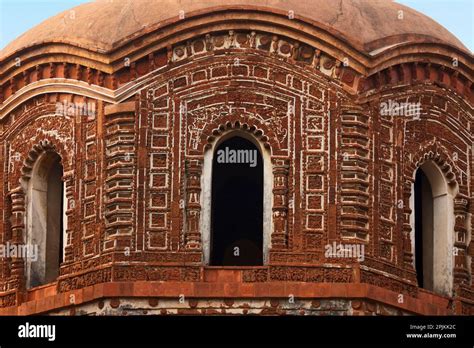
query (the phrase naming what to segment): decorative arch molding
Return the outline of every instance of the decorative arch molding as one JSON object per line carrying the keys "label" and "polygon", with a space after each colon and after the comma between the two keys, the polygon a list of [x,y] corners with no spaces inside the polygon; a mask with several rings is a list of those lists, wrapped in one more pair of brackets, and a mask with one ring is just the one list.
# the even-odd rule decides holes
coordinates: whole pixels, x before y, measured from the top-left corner
{"label": "decorative arch molding", "polygon": [[[56,106],[54,102],[47,101],[43,99],[38,99],[33,101],[32,105],[28,107],[25,104],[24,108],[13,115],[15,121],[8,127],[2,135],[11,150],[16,152],[18,156],[23,158],[22,165],[14,166],[11,178],[10,187],[14,187],[18,185],[23,175],[23,166],[26,173],[34,160],[35,152],[41,153],[42,143],[46,146],[52,146],[57,153],[61,157],[65,172],[71,170],[73,165],[71,156],[72,152],[74,138],[73,131],[74,120],[72,117],[60,116],[55,114]],[[32,146],[29,144],[36,144]]]}
{"label": "decorative arch molding", "polygon": [[[257,126],[253,124],[248,124],[251,122],[231,121],[227,121],[227,122],[219,124],[217,128],[213,128],[216,126],[211,124],[205,127],[203,134],[212,134],[207,137],[202,145],[205,151],[213,148],[213,144],[225,133],[232,131],[238,131],[247,133],[252,135],[257,140],[262,144],[263,148],[271,152],[272,146],[279,148],[279,146],[277,146],[278,142],[274,142],[273,144],[270,144],[270,137],[264,134],[269,134],[272,138],[276,136],[274,133],[265,126],[260,124]],[[252,120],[253,123],[259,122],[256,120]]]}
{"label": "decorative arch molding", "polygon": [[39,156],[46,151],[55,151],[60,156],[65,174],[73,169],[72,153],[73,143],[73,135],[72,128],[74,119],[56,115],[54,115],[55,105],[50,102],[38,102],[37,104],[17,115],[15,123],[4,132],[4,138],[6,142],[10,146],[10,150],[20,157],[15,160],[20,162],[16,162],[23,164],[13,166],[13,170],[10,182],[10,187],[16,187],[18,184],[23,189],[23,184],[28,182],[32,167]]}
{"label": "decorative arch molding", "polygon": [[20,183],[25,190],[25,185],[30,179],[33,171],[34,166],[38,159],[41,155],[47,152],[54,152],[58,154],[61,158],[61,162],[64,168],[65,177],[67,172],[71,170],[69,161],[65,160],[70,158],[66,154],[66,150],[60,142],[55,142],[49,139],[43,139],[38,141],[32,142],[36,144],[32,146],[31,150],[27,153],[27,157],[23,160],[23,165],[20,172]]}
{"label": "decorative arch molding", "polygon": [[427,161],[432,161],[437,164],[446,179],[448,184],[452,187],[461,182],[459,170],[448,155],[448,150],[436,140],[432,141],[421,145],[419,150],[411,156],[411,161],[408,166],[405,167],[405,177],[413,178],[415,171]]}
{"label": "decorative arch molding", "polygon": [[38,144],[33,145],[32,149],[28,152],[28,157],[24,160],[23,165],[21,171],[21,179],[26,181],[30,180],[33,170],[34,166],[38,159],[43,153],[51,151],[52,152],[57,152],[56,146],[50,141],[46,139],[47,140],[41,140]]}

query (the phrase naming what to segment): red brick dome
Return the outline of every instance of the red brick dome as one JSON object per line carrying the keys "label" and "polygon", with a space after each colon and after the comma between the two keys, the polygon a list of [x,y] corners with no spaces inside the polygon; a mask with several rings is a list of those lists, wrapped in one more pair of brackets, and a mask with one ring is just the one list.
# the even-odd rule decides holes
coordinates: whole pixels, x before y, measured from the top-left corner
{"label": "red brick dome", "polygon": [[[342,0],[338,3],[321,0],[302,1],[298,0],[267,0],[263,1],[251,0],[228,0],[224,2],[217,0],[144,0],[138,1],[126,0],[100,1],[84,4],[50,18],[24,34],[10,44],[1,52],[0,57],[4,58],[24,48],[50,42],[58,43],[63,42],[100,52],[107,52],[123,45],[132,39],[159,29],[180,20],[180,11],[186,18],[198,16],[221,9],[255,10],[275,13],[287,16],[289,11],[293,11],[295,19],[309,22],[339,37],[365,52],[370,53],[398,43],[415,42],[432,42],[449,44],[466,51],[465,46],[446,29],[428,17],[414,10],[390,0]],[[399,11],[403,11],[403,19],[399,19]]]}

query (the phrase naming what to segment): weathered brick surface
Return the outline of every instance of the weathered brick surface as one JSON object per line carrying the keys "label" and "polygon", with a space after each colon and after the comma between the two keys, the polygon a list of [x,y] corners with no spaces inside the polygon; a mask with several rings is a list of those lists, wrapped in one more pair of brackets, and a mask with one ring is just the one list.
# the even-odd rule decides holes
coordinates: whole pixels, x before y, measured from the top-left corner
{"label": "weathered brick surface", "polygon": [[[348,65],[328,52],[283,35],[238,30],[197,36],[185,42],[172,39],[167,47],[136,58],[128,66],[102,71],[83,60],[78,65],[58,59],[19,69],[0,86],[0,99],[3,111],[0,124],[2,209],[0,241],[23,244],[25,235],[25,183],[38,154],[52,149],[61,156],[65,174],[68,220],[65,261],[51,295],[57,298],[79,290],[85,301],[74,313],[123,313],[125,307],[136,313],[161,314],[332,314],[472,313],[474,306],[472,276],[474,247],[469,242],[474,226],[467,226],[468,216],[474,213],[474,185],[472,59],[460,72],[441,61],[428,63],[418,55],[412,64],[397,58],[371,72]],[[232,128],[252,135],[270,155],[273,175],[272,240],[268,266],[240,270],[231,283],[239,283],[237,292],[226,295],[236,301],[231,305],[217,301],[205,280],[217,276],[202,265],[203,245],[199,222],[202,218],[201,179],[204,154],[222,133]],[[441,298],[417,288],[409,231],[411,185],[416,168],[427,158],[437,163],[448,181],[460,188],[455,200],[455,245],[460,251],[455,259],[454,274],[456,308],[447,308]],[[1,259],[0,267],[0,314],[9,314],[21,309],[27,313],[50,312],[69,314],[69,304],[59,299],[56,308],[47,308],[38,301],[35,309],[24,309],[42,290],[26,292],[24,263],[17,259]],[[132,282],[170,282],[165,296],[178,297],[184,287],[192,288],[197,303],[180,306],[170,300],[152,306],[153,293],[136,287],[126,293],[118,290],[112,296],[150,296],[150,303],[130,300],[111,303],[99,286]],[[289,288],[304,292],[305,285],[317,283],[350,284],[355,292],[369,285],[380,289],[362,298],[338,300],[328,289],[322,301],[306,296],[298,306],[288,307],[277,298],[273,305],[268,298],[288,295]],[[57,92],[53,82],[40,95],[21,97],[17,106],[11,99],[30,84],[53,78],[62,78],[86,83],[77,87],[79,92]],[[323,246],[334,241],[364,244],[366,256],[361,266],[351,259],[326,259]],[[421,118],[380,115],[380,104],[387,101],[421,103]],[[57,115],[56,102],[94,103],[95,117]],[[399,309],[390,294],[404,294],[414,301]],[[440,301],[435,312],[426,304],[434,298]],[[269,285],[268,292],[257,295],[260,283]],[[241,300],[252,293],[257,299]]]}

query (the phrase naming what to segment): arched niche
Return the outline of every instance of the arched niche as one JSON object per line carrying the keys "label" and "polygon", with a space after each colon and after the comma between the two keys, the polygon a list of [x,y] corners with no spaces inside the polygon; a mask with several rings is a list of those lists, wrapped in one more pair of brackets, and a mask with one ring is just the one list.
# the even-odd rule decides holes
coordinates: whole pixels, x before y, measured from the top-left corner
{"label": "arched niche", "polygon": [[417,273],[417,279],[420,287],[444,295],[451,295],[453,286],[453,262],[455,216],[454,211],[454,198],[457,193],[457,186],[448,180],[439,166],[431,160],[425,160],[414,173],[410,206],[412,212],[410,217],[412,249],[414,253],[413,265]]}
{"label": "arched niche", "polygon": [[262,248],[263,256],[263,264],[266,264],[268,260],[268,254],[271,247],[272,219],[272,215],[273,195],[272,191],[273,185],[273,177],[270,151],[251,133],[242,129],[232,129],[222,132],[206,149],[204,155],[203,169],[201,179],[201,185],[202,189],[201,200],[202,214],[200,222],[200,229],[202,233],[202,244],[204,259],[204,263],[207,265],[211,264],[212,226],[212,209],[213,163],[215,158],[216,152],[220,145],[232,138],[239,137],[251,142],[259,152],[263,162],[263,221],[263,244]]}
{"label": "arched niche", "polygon": [[26,276],[27,276],[27,288],[38,286],[52,282],[58,277],[60,265],[64,258],[65,222],[65,193],[63,179],[63,168],[60,155],[53,151],[45,151],[40,154],[33,165],[26,189],[26,244],[33,248],[37,248],[36,258],[27,258]]}

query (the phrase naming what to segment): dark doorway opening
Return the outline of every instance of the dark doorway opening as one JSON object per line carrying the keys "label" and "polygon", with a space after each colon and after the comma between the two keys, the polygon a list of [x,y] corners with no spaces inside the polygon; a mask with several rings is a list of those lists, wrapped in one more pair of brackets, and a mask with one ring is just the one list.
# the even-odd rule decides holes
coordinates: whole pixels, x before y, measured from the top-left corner
{"label": "dark doorway opening", "polygon": [[216,148],[214,155],[212,177],[211,252],[210,265],[227,266],[251,266],[263,264],[263,161],[259,150],[252,142],[241,137],[235,136],[225,141]]}
{"label": "dark doorway opening", "polygon": [[55,255],[51,257],[51,264],[56,263],[57,267],[55,267],[50,277],[54,280],[59,276],[59,270],[60,266],[63,261],[63,232],[64,194],[64,187],[62,179],[63,175],[63,168],[60,157],[56,154],[55,159],[48,177],[48,194],[47,192],[48,206],[47,210],[49,230],[47,232],[48,249],[52,250],[57,249],[54,253]]}
{"label": "dark doorway opening", "polygon": [[429,181],[422,169],[418,169],[416,174],[414,190],[415,196],[415,201],[414,205],[415,209],[415,268],[417,276],[418,285],[423,288],[431,289],[433,284],[433,200],[432,189]]}

